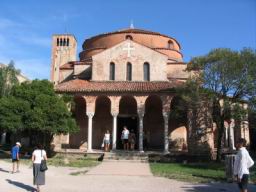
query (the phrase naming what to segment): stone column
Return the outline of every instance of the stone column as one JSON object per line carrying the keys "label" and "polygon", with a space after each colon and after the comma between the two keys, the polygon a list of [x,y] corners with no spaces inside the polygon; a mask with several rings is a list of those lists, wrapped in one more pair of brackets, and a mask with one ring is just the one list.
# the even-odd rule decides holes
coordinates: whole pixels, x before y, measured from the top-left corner
{"label": "stone column", "polygon": [[230,145],[231,145],[230,147],[233,151],[235,149],[234,138],[234,128],[232,125],[230,128]]}
{"label": "stone column", "polygon": [[139,150],[140,152],[144,152],[143,149],[143,136],[144,138],[143,133],[143,121],[144,113],[140,113],[138,114],[139,118]]}
{"label": "stone column", "polygon": [[169,140],[168,129],[169,113],[167,112],[163,112],[164,124],[164,153],[169,153]]}
{"label": "stone column", "polygon": [[2,133],[1,138],[1,142],[2,146],[4,144],[6,144],[6,132],[5,132],[3,133]]}
{"label": "stone column", "polygon": [[112,150],[116,150],[116,146],[117,134],[117,117],[118,113],[112,113],[113,119],[113,123],[112,138]]}
{"label": "stone column", "polygon": [[92,119],[94,115],[94,113],[92,112],[88,112],[86,113],[88,117],[88,136],[87,143],[88,141],[87,148],[87,152],[91,152],[92,150]]}

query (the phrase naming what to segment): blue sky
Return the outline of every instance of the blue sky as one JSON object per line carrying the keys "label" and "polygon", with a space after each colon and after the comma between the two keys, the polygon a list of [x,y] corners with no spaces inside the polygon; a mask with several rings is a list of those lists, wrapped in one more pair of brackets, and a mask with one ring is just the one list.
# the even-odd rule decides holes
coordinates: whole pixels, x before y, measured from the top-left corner
{"label": "blue sky", "polygon": [[78,52],[81,52],[81,45],[86,38],[102,33],[113,31],[129,27],[131,19],[133,20],[135,28],[147,29],[165,34],[174,37],[180,42],[185,61],[189,61],[193,57],[205,54],[214,48],[223,47],[239,50],[245,47],[256,48],[256,0],[156,0],[95,0],[91,1],[87,0],[46,0],[42,1],[28,0],[0,0],[0,6],[1,10],[0,15],[0,63],[9,63],[10,60],[14,60],[17,68],[21,69],[22,73],[32,79],[36,78],[43,79],[49,79],[51,58],[51,35],[66,32],[74,34],[78,41]]}

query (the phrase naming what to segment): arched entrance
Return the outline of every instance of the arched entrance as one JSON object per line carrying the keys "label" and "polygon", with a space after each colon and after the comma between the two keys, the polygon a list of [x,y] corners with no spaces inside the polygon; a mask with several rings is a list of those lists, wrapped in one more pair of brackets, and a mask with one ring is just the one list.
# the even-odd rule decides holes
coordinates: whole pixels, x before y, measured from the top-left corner
{"label": "arched entrance", "polygon": [[178,97],[174,97],[171,103],[170,113],[169,124],[169,146],[170,150],[175,150],[173,151],[180,150],[186,150],[187,148],[188,133],[187,130],[187,107],[186,103],[182,98]]}
{"label": "arched entrance", "polygon": [[144,126],[144,137],[143,142],[144,146],[144,150],[163,150],[164,146],[164,121],[162,113],[162,103],[161,98],[155,95],[153,95],[148,97],[145,103],[145,107]]}
{"label": "arched entrance", "polygon": [[119,114],[117,120],[117,149],[123,149],[123,146],[121,138],[123,127],[126,126],[130,132],[133,131],[136,135],[136,141],[135,149],[138,149],[138,126],[137,107],[137,103],[134,97],[130,96],[123,96],[120,101],[119,106]]}
{"label": "arched entrance", "polygon": [[82,144],[83,146],[87,140],[87,130],[88,122],[88,118],[86,115],[86,102],[84,98],[79,96],[75,96],[77,97],[74,97],[74,103],[75,103],[74,107],[71,108],[72,112],[74,115],[78,125],[80,129],[77,133],[71,134],[70,134],[69,138],[69,142],[70,148],[81,148]]}
{"label": "arched entrance", "polygon": [[93,118],[92,140],[92,148],[95,149],[100,149],[103,141],[104,135],[107,130],[109,130],[112,136],[112,117],[110,111],[111,107],[111,103],[110,99],[106,96],[100,96],[96,98],[95,114]]}

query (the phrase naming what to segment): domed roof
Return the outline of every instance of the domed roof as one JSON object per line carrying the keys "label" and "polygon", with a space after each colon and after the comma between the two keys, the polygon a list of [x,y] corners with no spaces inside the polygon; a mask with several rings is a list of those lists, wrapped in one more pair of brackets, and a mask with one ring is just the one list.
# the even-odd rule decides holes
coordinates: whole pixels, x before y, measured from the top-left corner
{"label": "domed roof", "polygon": [[80,60],[84,60],[86,58],[94,55],[121,42],[125,40],[129,37],[132,40],[136,42],[165,54],[170,58],[174,60],[181,61],[183,56],[180,51],[180,45],[177,40],[169,36],[163,34],[142,29],[128,28],[129,29],[124,29],[112,32],[100,34],[92,37],[85,40],[83,44],[83,50],[80,54]]}

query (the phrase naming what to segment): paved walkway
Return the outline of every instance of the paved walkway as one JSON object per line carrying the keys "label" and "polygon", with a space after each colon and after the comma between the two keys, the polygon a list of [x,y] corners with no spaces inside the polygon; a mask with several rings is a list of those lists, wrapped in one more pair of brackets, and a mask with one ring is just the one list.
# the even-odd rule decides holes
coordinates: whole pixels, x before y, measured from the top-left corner
{"label": "paved walkway", "polygon": [[[50,167],[47,172],[46,185],[42,187],[42,192],[190,192],[194,191],[201,192],[233,192],[238,191],[236,185],[232,184],[221,184],[193,185],[189,183],[181,182],[158,177],[153,177],[149,169],[149,165],[145,163],[110,162],[103,162],[102,164],[90,170],[78,168],[56,167]],[[22,165],[20,173],[10,174],[8,171],[10,170],[11,164],[0,160],[0,192],[12,192],[33,191],[34,187],[32,184],[32,168],[28,166]],[[256,191],[256,187],[250,191]],[[81,172],[83,174],[76,175]]]}

